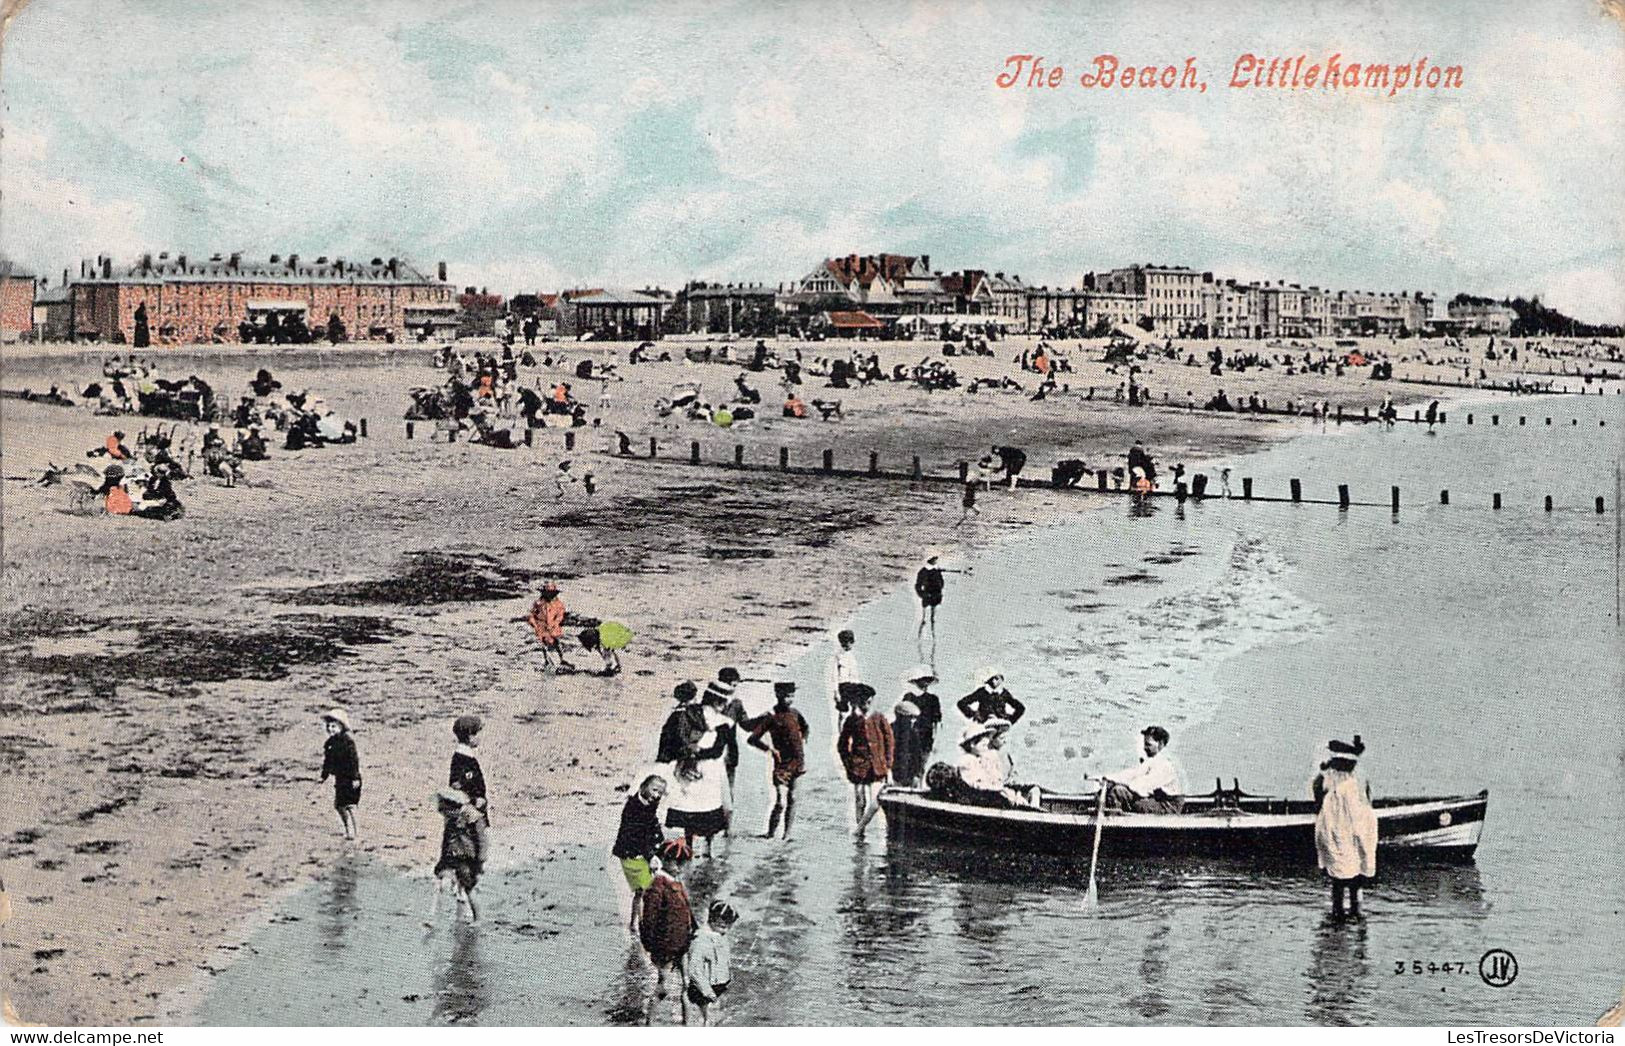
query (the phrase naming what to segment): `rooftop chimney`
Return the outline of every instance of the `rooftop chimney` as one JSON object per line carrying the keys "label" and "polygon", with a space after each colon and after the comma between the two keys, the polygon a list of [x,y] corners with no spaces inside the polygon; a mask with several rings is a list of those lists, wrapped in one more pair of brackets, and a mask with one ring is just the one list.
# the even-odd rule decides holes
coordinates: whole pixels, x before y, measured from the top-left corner
{"label": "rooftop chimney", "polygon": [[438,280],[443,283],[447,281],[447,263],[441,260],[438,264]]}
{"label": "rooftop chimney", "polygon": [[280,254],[274,253],[269,256],[269,264],[279,264],[282,260]]}
{"label": "rooftop chimney", "polygon": [[186,272],[187,262],[186,254],[178,254],[176,263],[182,275]]}
{"label": "rooftop chimney", "polygon": [[111,257],[103,257],[102,264],[102,279],[111,279],[112,275],[111,262]]}
{"label": "rooftop chimney", "polygon": [[297,271],[299,256],[296,252],[288,256],[287,263],[288,268],[292,271]]}
{"label": "rooftop chimney", "polygon": [[399,266],[399,259],[396,257],[391,257],[388,261],[388,270],[389,274],[392,278],[398,276]]}
{"label": "rooftop chimney", "polygon": [[240,268],[241,260],[241,252],[231,252],[229,259],[230,268],[235,271]]}
{"label": "rooftop chimney", "polygon": [[152,267],[152,254],[150,252],[142,254],[141,264],[143,273],[149,272]]}

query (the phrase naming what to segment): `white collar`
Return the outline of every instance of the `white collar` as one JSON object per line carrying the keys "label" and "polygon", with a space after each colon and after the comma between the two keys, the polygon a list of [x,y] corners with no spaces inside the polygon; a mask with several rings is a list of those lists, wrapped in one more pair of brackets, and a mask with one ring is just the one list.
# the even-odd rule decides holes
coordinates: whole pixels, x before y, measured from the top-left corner
{"label": "white collar", "polygon": [[462,742],[458,742],[454,749],[455,753],[467,756],[471,758],[478,758],[475,749]]}

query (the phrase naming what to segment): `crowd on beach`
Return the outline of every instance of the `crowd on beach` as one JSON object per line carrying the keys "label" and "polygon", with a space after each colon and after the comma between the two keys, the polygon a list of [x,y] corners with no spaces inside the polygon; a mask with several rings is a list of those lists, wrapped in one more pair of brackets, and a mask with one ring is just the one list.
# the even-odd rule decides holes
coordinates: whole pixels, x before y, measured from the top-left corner
{"label": "crowd on beach", "polygon": [[38,482],[45,486],[69,485],[71,507],[81,511],[97,506],[108,514],[171,522],[186,514],[175,485],[203,475],[231,488],[246,478],[244,463],[267,460],[275,437],[280,437],[283,450],[296,451],[357,442],[358,425],[340,416],[310,390],[286,391],[268,370],[260,368],[235,406],[224,408],[211,385],[195,375],[179,381],[155,376],[150,361],[132,355],[126,360],[115,355],[104,362],[102,380],[88,385],[81,395],[100,415],[149,417],[160,420],[137,431],[131,447],[126,430],[116,427],[84,456],[103,460],[100,469],[87,462],[61,467],[51,463]]}

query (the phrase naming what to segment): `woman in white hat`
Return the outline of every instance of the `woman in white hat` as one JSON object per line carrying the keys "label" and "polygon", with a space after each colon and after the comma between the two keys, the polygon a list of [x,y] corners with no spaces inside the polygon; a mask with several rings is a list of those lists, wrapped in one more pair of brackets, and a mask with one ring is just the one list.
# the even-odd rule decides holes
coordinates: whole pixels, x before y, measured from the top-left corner
{"label": "woman in white hat", "polygon": [[970,793],[965,797],[980,805],[1034,807],[1038,805],[1036,788],[1027,790],[1031,796],[1012,786],[1013,762],[1002,746],[1012,723],[999,719],[991,719],[985,722],[967,724],[959,742],[962,752],[957,765],[960,782]]}
{"label": "woman in white hat", "polygon": [[356,825],[355,810],[361,795],[362,783],[357,749],[352,736],[349,718],[344,708],[335,707],[323,713],[321,717],[328,735],[324,745],[324,761],[319,782],[325,782],[330,775],[334,781],[334,806],[341,820],[345,840],[356,839]]}

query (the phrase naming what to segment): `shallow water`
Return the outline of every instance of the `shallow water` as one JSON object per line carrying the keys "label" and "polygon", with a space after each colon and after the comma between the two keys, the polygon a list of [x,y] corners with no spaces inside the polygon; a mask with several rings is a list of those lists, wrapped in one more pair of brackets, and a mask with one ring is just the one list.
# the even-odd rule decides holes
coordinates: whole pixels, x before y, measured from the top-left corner
{"label": "shallow water", "polygon": [[[734,837],[689,876],[697,900],[726,895],[741,908],[727,1023],[1280,1023],[1289,1024],[1590,1023],[1624,983],[1625,728],[1616,566],[1615,472],[1625,421],[1615,398],[1510,401],[1475,410],[1475,426],[1364,428],[1303,440],[1237,463],[1231,486],[1251,474],[1257,493],[1283,495],[1294,476],[1313,499],[1349,482],[1355,501],[1386,501],[1390,484],[1401,486],[1403,508],[1122,502],[1006,544],[949,582],[935,656],[946,704],[967,691],[976,665],[1001,664],[1029,712],[1011,739],[1019,774],[1061,789],[1132,762],[1140,726],[1166,725],[1191,792],[1220,775],[1255,793],[1303,795],[1328,738],[1361,733],[1369,747],[1361,766],[1377,794],[1491,792],[1489,819],[1475,865],[1381,868],[1362,923],[1330,923],[1312,852],[1296,867],[1127,863],[1104,853],[1098,910],[1082,908],[1083,862],[932,850],[888,851],[881,822],[853,841],[848,794],[830,749],[834,715],[820,699],[826,650],[791,664],[814,735],[793,844],[750,838],[766,821],[765,762],[747,749],[740,773]],[[640,1019],[650,976],[620,925],[623,888],[602,851],[571,851],[487,875],[483,928],[418,928],[428,883],[356,862],[289,899],[234,964],[212,979],[196,1015],[204,1023],[625,1023]],[[906,586],[855,613],[861,663],[889,709],[901,670],[917,661],[911,593]],[[1480,955],[1498,946],[1518,956],[1517,982],[1492,989],[1476,974]],[[1465,965],[1466,973],[1409,973],[1412,962]],[[945,757],[959,723],[951,711],[936,753]]]}

